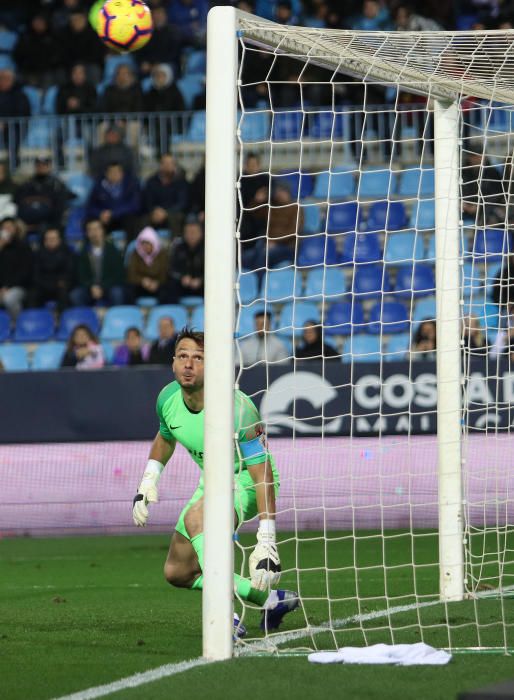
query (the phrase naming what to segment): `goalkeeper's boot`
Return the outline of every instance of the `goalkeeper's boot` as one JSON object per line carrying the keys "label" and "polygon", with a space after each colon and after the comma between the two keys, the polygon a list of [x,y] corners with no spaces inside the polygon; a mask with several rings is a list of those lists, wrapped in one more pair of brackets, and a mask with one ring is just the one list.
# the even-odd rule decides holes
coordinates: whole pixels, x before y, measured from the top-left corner
{"label": "goalkeeper's boot", "polygon": [[270,594],[263,608],[260,626],[263,631],[277,630],[286,614],[295,610],[299,605],[298,593],[286,590],[273,590]]}
{"label": "goalkeeper's boot", "polygon": [[233,637],[234,641],[245,637],[247,633],[246,627],[241,621],[237,613],[234,613],[233,622]]}

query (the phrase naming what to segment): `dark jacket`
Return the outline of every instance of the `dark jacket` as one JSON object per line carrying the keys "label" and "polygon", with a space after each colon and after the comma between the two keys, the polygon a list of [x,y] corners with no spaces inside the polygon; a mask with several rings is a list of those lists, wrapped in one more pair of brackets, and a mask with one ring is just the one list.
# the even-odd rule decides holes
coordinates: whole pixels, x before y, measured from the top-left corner
{"label": "dark jacket", "polygon": [[98,217],[102,211],[111,210],[113,219],[117,219],[124,216],[132,214],[138,214],[140,210],[141,193],[137,179],[127,174],[119,186],[112,187],[108,181],[104,178],[96,182],[91,192],[87,206],[87,217]]}
{"label": "dark jacket", "polygon": [[127,145],[123,143],[117,144],[104,144],[92,150],[90,157],[90,170],[93,177],[97,178],[101,178],[105,172],[108,165],[112,163],[118,163],[123,166],[125,173],[135,173],[134,154],[131,148]]}
{"label": "dark jacket", "polygon": [[[82,86],[77,86],[70,82],[59,89],[57,97],[57,114],[82,114],[94,112],[96,104],[97,96],[96,89],[92,83],[86,82]],[[79,106],[73,110],[69,108],[67,102],[70,97],[76,98],[79,102]]]}
{"label": "dark jacket", "polygon": [[505,258],[502,266],[500,272],[494,280],[492,294],[492,301],[496,304],[514,304],[514,255],[510,255]]}
{"label": "dark jacket", "polygon": [[43,290],[53,290],[62,287],[69,289],[72,285],[74,275],[75,261],[73,252],[65,244],[61,244],[57,249],[51,250],[41,247],[34,257],[34,269],[33,284],[35,288]]}
{"label": "dark jacket", "polygon": [[189,200],[189,185],[182,175],[175,176],[170,183],[166,183],[161,180],[159,173],[156,173],[147,180],[144,189],[143,196],[144,208],[148,213],[156,207],[161,207],[169,211],[186,212],[188,208]]}
{"label": "dark jacket", "polygon": [[194,248],[190,248],[182,239],[178,239],[171,249],[170,256],[170,264],[169,277],[179,282],[183,276],[189,275],[194,278],[204,278],[204,241]]}
{"label": "dark jacket", "polygon": [[40,34],[28,29],[19,39],[14,50],[14,58],[17,65],[20,70],[36,74],[40,74],[56,68],[60,65],[62,57],[62,50],[60,42],[54,34],[50,31]]}
{"label": "dark jacket", "polygon": [[98,107],[98,111],[103,112],[117,112],[121,113],[132,112],[139,112],[143,111],[143,95],[139,85],[136,83],[126,89],[121,89],[115,85],[111,85],[107,87],[104,94],[99,100]]}
{"label": "dark jacket", "polygon": [[0,91],[0,115],[3,117],[23,117],[30,116],[30,104],[27,97],[19,85],[15,84],[10,91]]}
{"label": "dark jacket", "polygon": [[19,187],[15,196],[15,201],[18,206],[18,215],[25,223],[34,224],[46,223],[50,225],[61,226],[64,213],[69,203],[75,196],[60,179],[52,175],[35,175]]}
{"label": "dark jacket", "polygon": [[[122,256],[114,245],[110,242],[106,242],[104,247],[99,284],[104,289],[109,289],[114,286],[118,286],[123,285],[125,273]],[[81,253],[78,260],[78,285],[89,288],[96,283],[93,272],[91,261],[90,247],[88,245]]]}
{"label": "dark jacket", "polygon": [[147,362],[149,364],[171,365],[172,359],[173,358],[176,336],[168,341],[157,340],[152,343]]}
{"label": "dark jacket", "polygon": [[33,257],[29,246],[24,242],[15,237],[13,240],[0,249],[0,287],[21,287],[26,288],[30,286],[33,272]]}
{"label": "dark jacket", "polygon": [[179,67],[181,46],[179,35],[175,28],[168,24],[161,28],[155,28],[150,42],[141,49],[136,52],[136,60],[141,64],[146,62],[151,64],[162,63],[172,64],[176,67]]}
{"label": "dark jacket", "polygon": [[297,359],[318,358],[326,358],[339,356],[339,352],[331,346],[322,342],[321,340],[318,340],[310,344],[305,342],[296,350],[295,355]]}
{"label": "dark jacket", "polygon": [[81,32],[74,31],[67,27],[61,32],[60,39],[62,51],[66,59],[66,65],[70,66],[77,63],[86,64],[94,64],[99,66],[103,66],[104,57],[106,52],[103,43],[99,41],[96,33],[89,25]]}
{"label": "dark jacket", "polygon": [[144,104],[144,110],[149,112],[162,111],[185,111],[185,105],[183,97],[180,91],[174,83],[165,88],[160,90],[152,88],[143,96]]}

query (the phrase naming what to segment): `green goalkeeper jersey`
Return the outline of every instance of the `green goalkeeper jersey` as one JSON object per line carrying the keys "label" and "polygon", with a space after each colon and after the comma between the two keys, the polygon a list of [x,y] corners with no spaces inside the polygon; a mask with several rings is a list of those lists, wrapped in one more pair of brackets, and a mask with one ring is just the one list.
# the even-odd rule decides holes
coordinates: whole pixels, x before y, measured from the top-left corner
{"label": "green goalkeeper jersey", "polygon": [[[204,446],[204,410],[195,412],[188,408],[184,400],[180,386],[177,381],[173,381],[162,389],[158,397],[156,409],[160,424],[159,432],[166,440],[178,442],[186,448],[197,465],[203,470]],[[236,474],[248,466],[262,462],[266,458],[270,461],[276,482],[278,479],[278,474],[272,457],[268,451],[259,413],[251,398],[237,389],[234,396],[235,400],[234,412],[235,422],[235,432],[238,436],[237,444],[234,451],[234,470]]]}

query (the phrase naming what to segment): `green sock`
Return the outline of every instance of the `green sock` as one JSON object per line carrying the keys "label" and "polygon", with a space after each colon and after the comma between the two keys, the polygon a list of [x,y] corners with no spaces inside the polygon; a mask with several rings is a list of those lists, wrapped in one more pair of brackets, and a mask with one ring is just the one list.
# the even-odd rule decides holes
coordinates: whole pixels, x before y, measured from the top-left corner
{"label": "green sock", "polygon": [[[241,599],[262,607],[265,603],[268,597],[268,592],[259,590],[252,588],[250,580],[244,578],[237,574],[234,574],[234,587],[238,595]],[[204,558],[203,553],[204,535],[202,533],[191,539],[191,543],[197,555],[200,567],[203,571],[203,566]],[[194,590],[201,590],[203,587],[203,575],[200,575],[194,582],[190,588]]]}

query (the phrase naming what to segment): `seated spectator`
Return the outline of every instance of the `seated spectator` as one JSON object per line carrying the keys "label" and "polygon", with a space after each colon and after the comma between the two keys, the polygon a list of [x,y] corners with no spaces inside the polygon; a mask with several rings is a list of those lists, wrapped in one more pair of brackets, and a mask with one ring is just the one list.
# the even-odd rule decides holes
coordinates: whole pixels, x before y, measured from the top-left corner
{"label": "seated spectator", "polygon": [[0,307],[4,307],[14,320],[22,308],[22,304],[32,281],[33,267],[32,251],[22,238],[19,225],[12,217],[0,221]]}
{"label": "seated spectator", "polygon": [[[283,186],[277,186],[273,192],[270,205],[258,208],[255,215],[267,222],[266,232],[267,236],[267,263],[270,268],[285,260],[294,260],[295,256],[297,234],[303,229],[303,212],[297,203],[293,201],[288,188]],[[262,191],[258,191],[255,196],[254,201],[257,205],[260,199],[267,203],[267,195]],[[254,264],[258,267],[264,266],[266,262],[264,256],[259,260],[255,260]]]}
{"label": "seated spectator", "polygon": [[18,217],[31,229],[36,230],[50,227],[61,228],[63,224],[64,216],[70,202],[75,196],[57,176],[52,174],[52,167],[50,157],[37,157],[35,161],[34,175],[24,183],[19,186],[15,196],[15,200],[18,207]]}
{"label": "seated spectator", "polygon": [[493,303],[500,305],[502,313],[514,305],[514,253],[505,257],[500,271],[494,280],[492,292],[492,299]]}
{"label": "seated spectator", "polygon": [[85,370],[98,369],[104,367],[105,361],[102,347],[95,335],[91,331],[88,326],[80,324],[75,327],[68,342],[66,351],[61,362],[61,367],[73,367],[79,370]]}
{"label": "seated spectator", "polygon": [[38,307],[49,301],[56,301],[60,312],[68,306],[68,296],[74,280],[75,264],[74,254],[68,246],[63,242],[60,230],[55,228],[49,228],[43,234],[41,247],[34,255],[34,263],[33,286],[29,295],[29,305]]}
{"label": "seated spectator", "polygon": [[87,80],[86,70],[83,64],[77,63],[71,69],[70,76],[70,80],[59,89],[57,96],[57,114],[83,114],[92,113],[95,109],[97,96],[95,86]]}
{"label": "seated spectator", "polygon": [[61,66],[63,58],[61,43],[50,27],[46,15],[39,13],[33,15],[27,29],[21,35],[14,49],[13,57],[23,77],[24,81],[39,88],[45,88],[62,80],[63,72]]}
{"label": "seated spectator", "polygon": [[66,58],[66,64],[71,65],[79,63],[85,66],[89,80],[98,83],[102,77],[104,59],[106,51],[103,42],[99,41],[96,33],[89,24],[87,14],[81,6],[72,9],[69,15],[68,26],[60,33],[60,41],[63,54]]}
{"label": "seated spectator", "polygon": [[154,66],[152,70],[151,77],[152,87],[144,96],[144,110],[149,112],[170,111],[185,111],[185,105],[183,97],[174,80],[174,74],[172,69],[169,65],[162,63]]}
{"label": "seated spectator", "polygon": [[168,317],[164,317],[159,320],[159,338],[152,343],[150,349],[147,362],[153,364],[170,366],[172,362],[173,358],[176,339],[176,331],[173,319]]}
{"label": "seated spectator", "polygon": [[141,194],[139,184],[136,178],[129,173],[125,172],[123,166],[118,163],[112,163],[107,168],[103,177],[96,181],[90,194],[86,209],[88,218],[99,218],[108,231],[117,230],[125,230],[129,239],[133,237],[135,228],[134,217],[140,213]]}
{"label": "seated spectator", "polygon": [[514,360],[514,307],[510,304],[507,309],[507,314],[504,315],[501,320],[501,326],[489,352],[489,356],[491,359],[495,359],[502,355],[509,355],[511,360]]}
{"label": "seated spectator", "polygon": [[501,174],[487,156],[482,155],[480,144],[477,144],[477,150],[470,150],[465,153],[462,171],[462,209],[465,215],[472,218],[478,226],[489,226],[505,220],[506,212],[505,208],[506,202]]}
{"label": "seated spectator", "polygon": [[129,259],[127,271],[127,279],[129,286],[129,298],[133,303],[137,297],[148,296],[159,297],[162,287],[166,280],[168,265],[168,255],[166,250],[162,249],[161,242],[155,230],[150,227],[146,227],[137,236],[135,249]]}
{"label": "seated spectator", "polygon": [[323,343],[320,323],[313,320],[309,320],[305,322],[303,332],[303,343],[295,352],[295,357],[299,359],[316,358],[321,359],[339,356],[339,352],[330,345]]}
{"label": "seated spectator", "polygon": [[415,335],[412,350],[412,360],[435,360],[436,356],[436,324],[434,320],[424,319],[420,324]]}
{"label": "seated spectator", "polygon": [[124,304],[124,269],[122,256],[115,246],[106,240],[104,224],[96,218],[87,222],[86,227],[87,244],[83,248],[78,260],[78,286],[70,292],[71,303],[75,306],[85,306],[97,303],[116,305]]}
{"label": "seated spectator", "polygon": [[182,238],[175,241],[172,246],[170,253],[170,261],[168,275],[168,280],[161,297],[162,301],[166,303],[178,303],[183,296],[203,296],[204,286],[204,234],[201,224],[193,220],[185,224]]}
{"label": "seated spectator", "polygon": [[195,214],[199,222],[203,224],[205,217],[205,164],[203,164],[194,177],[190,185],[190,211]]}
{"label": "seated spectator", "polygon": [[411,5],[407,3],[396,5],[393,11],[394,29],[398,31],[442,31],[443,28],[434,20],[416,13]]}
{"label": "seated spectator", "polygon": [[100,178],[105,172],[108,166],[112,163],[117,163],[121,164],[125,172],[135,174],[135,156],[132,148],[123,142],[124,134],[124,129],[119,125],[111,125],[105,130],[103,143],[92,151],[90,157],[90,169],[91,175],[95,178]]}
{"label": "seated spectator", "polygon": [[381,31],[391,29],[392,25],[387,7],[382,4],[379,0],[364,0],[362,7],[362,13],[352,18],[350,22],[350,28],[354,30],[369,31]]}
{"label": "seated spectator", "polygon": [[177,29],[168,23],[166,9],[162,6],[158,5],[152,9],[152,15],[154,28],[151,41],[140,50],[136,52],[136,59],[139,63],[140,71],[143,75],[148,75],[152,70],[155,65],[165,63],[171,65],[176,73],[180,68],[180,55],[181,47],[179,35]]}
{"label": "seated spectator", "polygon": [[207,15],[209,7],[208,0],[172,0],[168,5],[168,15],[169,23],[177,30],[181,44],[196,46],[205,42]]}
{"label": "seated spectator", "polygon": [[17,208],[14,201],[14,197],[16,186],[12,180],[9,171],[7,163],[0,161],[0,220],[8,217],[12,217],[16,216]]}
{"label": "seated spectator", "polygon": [[266,222],[263,210],[268,199],[269,176],[263,170],[259,156],[251,151],[246,158],[240,183],[240,191],[242,203],[240,226],[240,236],[242,244],[242,265],[249,269],[256,269],[264,264],[265,256],[265,243],[264,238],[266,231]]}
{"label": "seated spectator", "polygon": [[57,32],[67,27],[69,23],[70,17],[83,4],[82,0],[61,0],[60,7],[53,10],[52,17],[52,26]]}
{"label": "seated spectator", "polygon": [[275,16],[274,18],[277,23],[285,25],[293,25],[298,24],[298,18],[293,14],[293,10],[291,0],[278,0],[275,6]]}
{"label": "seated spectator", "polygon": [[130,113],[143,111],[143,94],[133,69],[130,65],[124,63],[119,65],[116,70],[113,83],[107,87],[103,95],[99,98],[98,107],[98,111],[103,112],[107,112]]}
{"label": "seated spectator", "polygon": [[270,333],[271,321],[271,313],[260,311],[255,314],[255,333],[241,341],[239,345],[240,358],[236,352],[236,361],[241,360],[243,366],[248,367],[259,362],[275,362],[282,361],[288,358],[289,354],[285,346],[276,334]]}
{"label": "seated spectator", "polygon": [[463,321],[463,346],[464,352],[470,355],[485,355],[487,351],[487,345],[486,340],[478,319],[476,316],[471,315]]}
{"label": "seated spectator", "polygon": [[170,153],[166,153],[160,157],[159,170],[146,181],[143,192],[143,203],[145,211],[148,212],[150,225],[156,228],[171,228],[173,233],[181,230],[189,202],[189,186],[182,171],[177,167],[174,157]]}
{"label": "seated spectator", "polygon": [[21,132],[20,125],[9,120],[3,120],[12,117],[26,117],[30,116],[30,105],[29,100],[16,80],[16,76],[13,70],[9,69],[4,69],[0,71],[0,146],[2,150],[6,150],[8,142],[13,147],[17,155],[21,137]]}
{"label": "seated spectator", "polygon": [[149,351],[149,345],[143,342],[142,335],[138,328],[128,328],[125,334],[125,343],[118,346],[115,351],[112,364],[118,366],[132,366],[144,364],[147,360]]}

